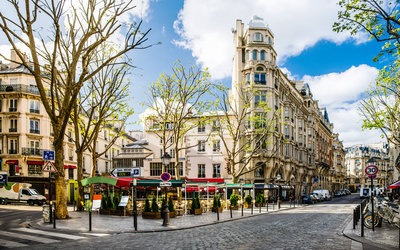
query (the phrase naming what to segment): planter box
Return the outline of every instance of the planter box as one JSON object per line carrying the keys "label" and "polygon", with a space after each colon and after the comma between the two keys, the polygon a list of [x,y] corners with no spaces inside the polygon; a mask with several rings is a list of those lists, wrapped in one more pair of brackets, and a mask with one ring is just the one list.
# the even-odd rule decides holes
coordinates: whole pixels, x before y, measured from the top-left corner
{"label": "planter box", "polygon": [[245,203],[244,206],[244,208],[251,208],[252,206],[252,204],[249,204]]}
{"label": "planter box", "polygon": [[234,210],[238,210],[239,208],[238,204],[237,206],[231,206],[231,209]]}
{"label": "planter box", "polygon": [[255,207],[265,207],[266,203],[255,203]]}
{"label": "planter box", "polygon": [[124,216],[125,214],[124,215],[124,210],[107,209],[100,209],[99,212],[100,214],[107,215],[111,215]]}
{"label": "planter box", "polygon": [[202,209],[200,208],[198,209],[192,209],[190,210],[190,214],[197,215],[201,215],[202,213]]}
{"label": "planter box", "polygon": [[[223,211],[222,207],[219,207],[218,210],[219,214],[220,213]],[[216,212],[215,213],[217,212],[217,208],[212,208],[212,212]]]}
{"label": "planter box", "polygon": [[176,211],[172,211],[174,212],[169,212],[169,218],[175,218],[177,215]]}
{"label": "planter box", "polygon": [[145,219],[161,219],[161,212],[143,212],[142,214],[142,218]]}

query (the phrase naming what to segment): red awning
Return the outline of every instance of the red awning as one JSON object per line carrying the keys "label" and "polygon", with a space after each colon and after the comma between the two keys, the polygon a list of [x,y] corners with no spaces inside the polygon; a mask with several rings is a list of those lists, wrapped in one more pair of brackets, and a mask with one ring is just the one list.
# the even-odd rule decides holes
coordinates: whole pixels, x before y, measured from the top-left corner
{"label": "red awning", "polygon": [[202,182],[217,183],[224,183],[224,179],[222,178],[198,178],[196,179],[187,179],[187,181],[198,182]]}
{"label": "red awning", "polygon": [[28,159],[27,164],[30,165],[44,165],[44,162],[42,161],[29,161]]}
{"label": "red awning", "polygon": [[18,164],[18,160],[8,160],[7,159],[6,164]]}
{"label": "red awning", "polygon": [[76,169],[76,166],[72,165],[64,165],[64,169]]}
{"label": "red awning", "polygon": [[400,186],[400,181],[398,181],[388,186],[389,189],[399,188]]}
{"label": "red awning", "polygon": [[[192,186],[188,186],[186,190],[186,192],[190,193],[193,192],[200,192],[207,193],[207,187],[200,187]],[[216,188],[213,186],[209,186],[208,189],[208,191],[212,193],[216,191]],[[221,189],[220,192],[223,192],[223,189]],[[183,191],[185,191],[184,189]]]}

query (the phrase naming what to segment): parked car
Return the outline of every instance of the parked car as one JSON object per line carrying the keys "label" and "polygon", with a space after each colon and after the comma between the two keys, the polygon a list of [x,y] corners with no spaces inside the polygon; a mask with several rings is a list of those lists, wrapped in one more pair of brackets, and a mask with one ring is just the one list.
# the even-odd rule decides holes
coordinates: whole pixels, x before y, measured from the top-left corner
{"label": "parked car", "polygon": [[315,197],[311,195],[306,195],[308,196],[303,197],[302,202],[306,204],[314,204],[316,203],[316,199]]}
{"label": "parked car", "polygon": [[322,195],[322,199],[325,200],[331,200],[332,198],[330,194],[329,190],[325,189],[321,189],[317,190],[314,190],[313,193],[318,193]]}
{"label": "parked car", "polygon": [[311,195],[313,195],[316,199],[318,202],[324,201],[323,200],[323,198],[321,194],[319,193],[311,193]]}

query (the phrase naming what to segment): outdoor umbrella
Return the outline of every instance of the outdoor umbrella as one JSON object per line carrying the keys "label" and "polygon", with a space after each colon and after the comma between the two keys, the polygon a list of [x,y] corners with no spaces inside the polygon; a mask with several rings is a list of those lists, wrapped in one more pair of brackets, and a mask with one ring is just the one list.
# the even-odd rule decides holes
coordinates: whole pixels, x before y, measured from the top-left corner
{"label": "outdoor umbrella", "polygon": [[390,188],[391,189],[400,187],[400,180],[388,186],[388,188]]}

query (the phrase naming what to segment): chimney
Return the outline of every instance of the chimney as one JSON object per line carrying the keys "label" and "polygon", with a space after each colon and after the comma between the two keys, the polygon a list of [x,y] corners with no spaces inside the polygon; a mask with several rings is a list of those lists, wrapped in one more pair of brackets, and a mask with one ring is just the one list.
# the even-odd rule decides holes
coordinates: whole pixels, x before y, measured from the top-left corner
{"label": "chimney", "polygon": [[[13,49],[11,49],[11,59],[12,63],[11,61],[10,66],[11,69],[16,68],[22,64],[22,60],[21,59],[18,55],[16,51]],[[22,53],[23,56],[25,61],[28,61],[28,57],[27,57],[26,53]],[[19,51],[20,53],[22,52],[20,51]]]}

